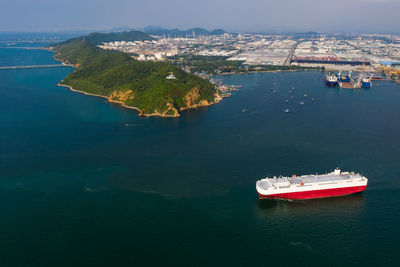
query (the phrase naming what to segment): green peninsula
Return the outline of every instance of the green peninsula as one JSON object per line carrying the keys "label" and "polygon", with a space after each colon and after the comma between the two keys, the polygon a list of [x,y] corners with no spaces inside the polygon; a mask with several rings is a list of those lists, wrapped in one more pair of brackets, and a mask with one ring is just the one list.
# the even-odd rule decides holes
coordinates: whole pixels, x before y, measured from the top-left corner
{"label": "green peninsula", "polygon": [[68,75],[60,84],[74,90],[107,98],[111,101],[120,103],[127,107],[134,108],[140,111],[140,115],[149,116],[175,117],[180,115],[180,111],[187,109],[214,104],[221,99],[212,83],[195,75],[186,73],[180,68],[165,62],[144,62],[135,60],[128,55],[118,51],[104,50],[96,46],[97,39],[92,43],[89,38],[75,38],[51,47],[55,54],[55,58],[69,64],[75,65],[76,70]]}

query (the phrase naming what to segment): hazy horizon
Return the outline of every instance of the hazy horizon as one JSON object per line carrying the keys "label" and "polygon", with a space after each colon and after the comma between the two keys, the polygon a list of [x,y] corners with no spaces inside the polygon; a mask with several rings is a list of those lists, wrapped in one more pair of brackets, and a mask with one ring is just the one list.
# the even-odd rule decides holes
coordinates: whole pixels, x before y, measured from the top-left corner
{"label": "hazy horizon", "polygon": [[78,31],[102,31],[123,26],[139,29],[151,25],[170,29],[174,28],[185,29],[200,27],[210,30],[220,28],[232,32],[300,32],[311,31],[333,33],[399,33],[400,18],[398,14],[400,10],[400,0],[338,0],[334,2],[325,0],[304,0],[300,1],[292,0],[269,1],[253,0],[244,1],[234,0],[205,0],[201,2],[185,1],[181,0],[171,1],[152,0],[142,1],[114,0],[110,6],[109,1],[97,0],[58,2],[47,0],[40,0],[33,2],[26,0],[18,0],[5,3],[0,18],[0,32],[55,32]]}

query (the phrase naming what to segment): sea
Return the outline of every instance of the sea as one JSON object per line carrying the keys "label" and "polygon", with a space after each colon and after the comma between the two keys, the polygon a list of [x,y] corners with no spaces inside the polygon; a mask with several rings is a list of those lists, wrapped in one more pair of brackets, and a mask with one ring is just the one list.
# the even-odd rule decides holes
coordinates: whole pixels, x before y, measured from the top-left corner
{"label": "sea", "polygon": [[[240,90],[216,105],[186,111],[178,118],[139,117],[136,111],[106,101],[102,98],[89,96],[58,87],[57,83],[74,70],[70,67],[0,70],[0,266],[325,266],[399,266],[400,230],[400,85],[389,81],[376,81],[371,89],[351,90],[325,87],[323,72],[285,72],[230,75],[213,77],[227,85],[241,86]],[[336,167],[361,173],[369,179],[367,191],[350,196],[299,201],[259,200],[255,187],[256,180],[269,176],[332,172]],[[3,42],[0,52],[0,66],[57,64],[51,52],[43,50],[5,47]]]}

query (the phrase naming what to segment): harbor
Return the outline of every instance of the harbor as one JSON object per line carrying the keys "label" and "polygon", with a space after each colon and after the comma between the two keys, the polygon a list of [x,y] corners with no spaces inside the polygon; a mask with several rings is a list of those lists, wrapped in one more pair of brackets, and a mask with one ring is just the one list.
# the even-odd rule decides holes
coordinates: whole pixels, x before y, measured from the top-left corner
{"label": "harbor", "polygon": [[367,89],[372,87],[373,86],[372,82],[373,78],[373,75],[364,73],[359,73],[355,75],[351,73],[353,72],[345,73],[340,72],[336,74],[334,73],[327,73],[325,76],[325,84],[329,87],[334,87],[339,86],[340,88],[351,89],[358,89],[363,88]]}
{"label": "harbor", "polygon": [[240,88],[243,86],[241,85],[225,85],[221,80],[217,80],[211,77],[206,77],[211,81],[209,82],[213,83],[220,96],[224,98],[227,98],[232,96],[231,92],[239,91],[239,87]]}

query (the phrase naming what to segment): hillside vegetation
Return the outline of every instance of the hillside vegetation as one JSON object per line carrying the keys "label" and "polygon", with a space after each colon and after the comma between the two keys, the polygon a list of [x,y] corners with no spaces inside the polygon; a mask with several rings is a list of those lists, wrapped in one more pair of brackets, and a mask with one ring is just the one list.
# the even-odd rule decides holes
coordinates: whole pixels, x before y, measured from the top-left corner
{"label": "hillside vegetation", "polygon": [[[56,52],[55,57],[67,63],[75,64],[77,68],[63,80],[62,84],[70,86],[77,90],[104,96],[113,101],[117,101],[127,106],[138,108],[143,115],[178,116],[180,110],[214,103],[216,94],[214,86],[208,81],[191,74],[186,73],[177,67],[165,62],[140,62],[121,52],[101,49],[87,40],[75,39],[57,45],[52,49]],[[175,75],[177,79],[165,79],[171,72]]]}
{"label": "hillside vegetation", "polygon": [[60,44],[65,44],[78,41],[83,41],[83,40],[96,45],[100,45],[104,42],[122,41],[120,40],[129,41],[138,41],[153,40],[154,38],[147,34],[143,32],[137,31],[128,31],[124,32],[102,33],[92,33],[85,36],[78,37],[70,39]]}

